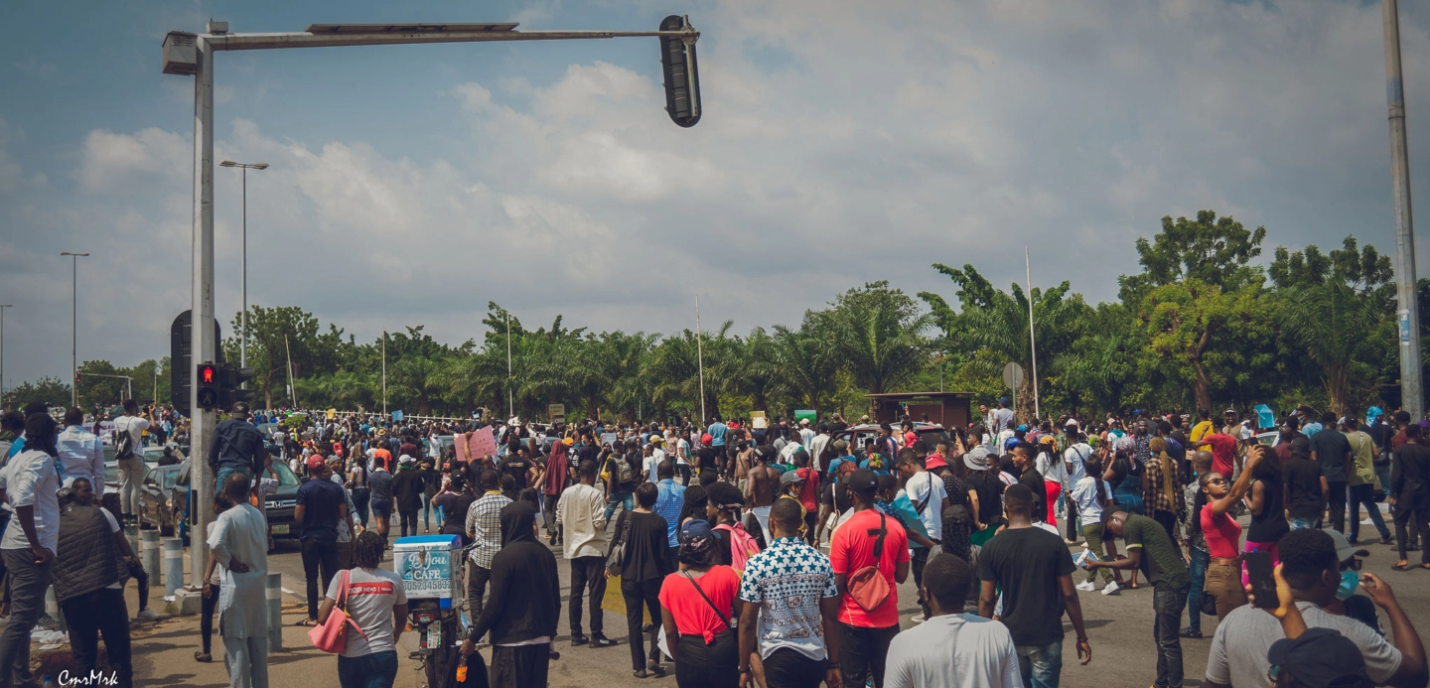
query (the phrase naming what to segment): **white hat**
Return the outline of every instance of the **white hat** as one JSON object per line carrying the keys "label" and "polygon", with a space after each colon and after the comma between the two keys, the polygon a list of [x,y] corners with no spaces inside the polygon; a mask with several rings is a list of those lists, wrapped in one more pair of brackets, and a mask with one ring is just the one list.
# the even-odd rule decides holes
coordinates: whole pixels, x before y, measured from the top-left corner
{"label": "white hat", "polygon": [[809,425],[810,422],[808,418],[804,418],[800,420],[800,424],[803,425]]}
{"label": "white hat", "polygon": [[1079,427],[1079,422],[1075,419],[1069,419],[1065,425],[1065,427]]}
{"label": "white hat", "polygon": [[413,463],[414,461],[413,457],[404,454],[399,457],[399,464],[406,464]]}

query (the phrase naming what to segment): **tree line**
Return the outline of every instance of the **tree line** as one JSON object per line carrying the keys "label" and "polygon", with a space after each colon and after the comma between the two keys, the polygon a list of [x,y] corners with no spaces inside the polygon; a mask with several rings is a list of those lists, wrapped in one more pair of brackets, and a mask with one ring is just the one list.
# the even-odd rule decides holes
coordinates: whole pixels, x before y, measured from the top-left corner
{"label": "tree line", "polygon": [[[932,265],[951,281],[948,292],[908,294],[881,280],[850,289],[794,324],[737,332],[730,320],[707,332],[647,333],[568,328],[561,317],[535,330],[495,302],[488,303],[481,342],[439,343],[417,324],[364,343],[296,306],[250,308],[248,362],[257,372],[258,405],[381,410],[384,350],[387,407],[421,415],[466,415],[478,406],[507,414],[509,397],[522,418],[544,418],[549,403],[564,403],[568,417],[647,419],[702,412],[700,365],[704,366],[703,407],[707,416],[742,416],[753,410],[788,417],[795,408],[859,415],[868,411],[867,393],[942,390],[970,392],[985,400],[1007,394],[1000,371],[1010,361],[1032,371],[1028,310],[1031,302],[1037,345],[1038,393],[1042,409],[1090,414],[1148,409],[1195,411],[1269,404],[1278,410],[1302,403],[1339,413],[1356,412],[1374,404],[1396,408],[1400,400],[1396,294],[1390,257],[1348,235],[1337,249],[1275,247],[1268,263],[1261,258],[1267,232],[1203,210],[1193,218],[1163,218],[1158,234],[1136,241],[1140,271],[1120,276],[1117,300],[1091,305],[1066,282],[1028,292],[1019,283],[1000,290],[972,266]],[[153,397],[153,373],[159,370],[158,403],[168,403],[167,356],[124,369],[102,361],[86,361],[83,369],[132,376],[135,397]],[[51,378],[17,386],[10,402],[68,400],[68,385]],[[117,403],[124,380],[81,379],[80,399],[88,405]],[[1421,321],[1429,326],[1430,279],[1418,284]],[[1032,379],[1028,375],[1016,395],[1020,408],[1031,407]],[[237,334],[223,341],[227,361],[239,360]]]}

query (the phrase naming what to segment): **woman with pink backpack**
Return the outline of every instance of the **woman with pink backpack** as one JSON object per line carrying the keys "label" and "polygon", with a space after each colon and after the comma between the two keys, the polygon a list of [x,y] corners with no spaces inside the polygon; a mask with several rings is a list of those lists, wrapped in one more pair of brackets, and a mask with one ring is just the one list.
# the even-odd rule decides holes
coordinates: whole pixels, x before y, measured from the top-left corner
{"label": "woman with pink backpack", "polygon": [[717,482],[706,487],[707,504],[706,508],[709,521],[714,524],[714,533],[717,540],[716,549],[720,564],[727,565],[739,571],[744,571],[748,559],[759,553],[760,548],[757,542],[740,522],[738,517],[745,502],[738,488],[729,483]]}

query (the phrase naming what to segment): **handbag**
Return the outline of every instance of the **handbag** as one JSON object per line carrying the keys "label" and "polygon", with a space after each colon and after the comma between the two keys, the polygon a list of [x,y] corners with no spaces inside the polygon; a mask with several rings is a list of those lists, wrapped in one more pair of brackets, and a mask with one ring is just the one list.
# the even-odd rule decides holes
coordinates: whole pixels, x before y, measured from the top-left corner
{"label": "handbag", "polygon": [[618,530],[618,541],[611,546],[606,559],[606,570],[609,575],[616,576],[621,574],[625,559],[626,547],[630,525],[629,512],[623,510],[621,516],[621,524]]}
{"label": "handbag", "polygon": [[1217,616],[1216,602],[1216,598],[1209,590],[1204,588],[1199,599],[1199,610],[1201,614],[1211,616]]}
{"label": "handbag", "polygon": [[351,625],[366,641],[367,637],[360,626],[346,613],[345,606],[349,583],[350,570],[342,570],[341,575],[337,604],[331,611],[326,622],[311,629],[308,633],[310,640],[315,647],[325,652],[337,654],[341,653],[346,649],[347,635],[347,626]]}
{"label": "handbag", "polygon": [[877,534],[874,552],[874,564],[860,568],[849,577],[846,587],[851,598],[866,612],[871,612],[883,604],[890,593],[890,587],[878,567],[887,531],[885,514],[880,513],[880,526],[878,530],[868,530],[870,535]]}

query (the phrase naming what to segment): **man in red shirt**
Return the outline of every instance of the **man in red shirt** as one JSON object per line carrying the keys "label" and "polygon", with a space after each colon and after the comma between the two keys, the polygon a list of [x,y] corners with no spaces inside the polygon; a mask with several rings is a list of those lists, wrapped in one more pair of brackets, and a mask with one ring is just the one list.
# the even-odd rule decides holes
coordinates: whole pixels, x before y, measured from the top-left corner
{"label": "man in red shirt", "polygon": [[[907,534],[896,518],[887,517],[874,506],[877,481],[875,474],[867,469],[858,469],[848,477],[846,487],[853,504],[854,514],[836,529],[831,540],[829,557],[841,597],[838,615],[840,631],[840,664],[846,686],[863,686],[871,676],[877,688],[882,688],[886,656],[890,643],[899,630],[897,585],[906,581],[910,570],[910,557]],[[889,591],[880,601],[850,590],[849,583],[860,570],[874,566]]]}
{"label": "man in red shirt", "polygon": [[1203,445],[1210,446],[1213,456],[1212,470],[1224,476],[1234,475],[1234,469],[1237,457],[1238,440],[1230,435],[1222,433],[1214,427],[1203,436],[1201,441]]}

